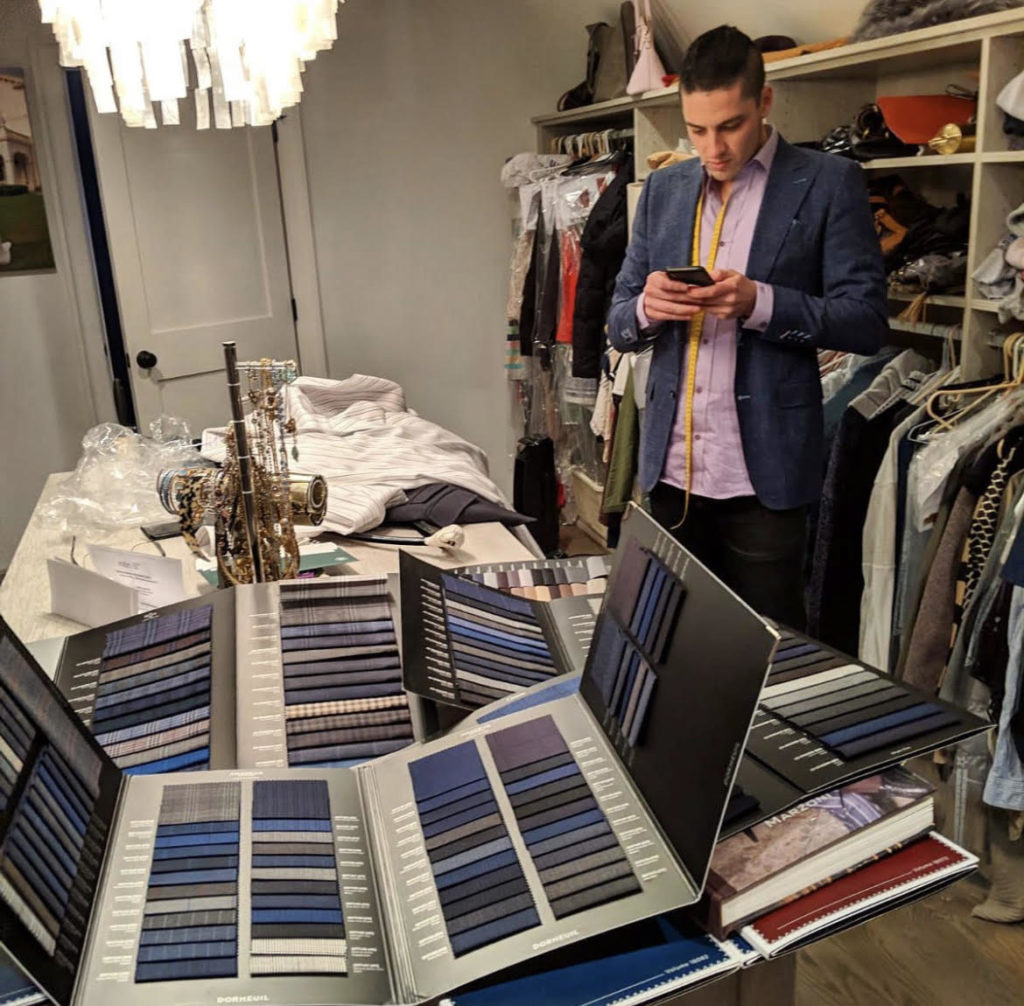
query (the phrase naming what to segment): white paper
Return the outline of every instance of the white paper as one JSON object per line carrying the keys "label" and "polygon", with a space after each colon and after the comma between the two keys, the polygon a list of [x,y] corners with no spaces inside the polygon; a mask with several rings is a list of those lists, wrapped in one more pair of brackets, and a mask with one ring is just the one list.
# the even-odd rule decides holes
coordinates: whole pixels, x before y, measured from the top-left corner
{"label": "white paper", "polygon": [[108,578],[97,572],[61,559],[47,559],[50,583],[51,612],[66,617],[90,627],[94,627],[138,614],[141,609],[139,592],[132,587]]}
{"label": "white paper", "polygon": [[[55,676],[66,644],[67,637],[63,636],[51,637],[26,643],[25,647],[35,659],[41,668],[52,680]],[[12,1006],[12,1004],[5,1002],[2,1006]]]}
{"label": "white paper", "polygon": [[133,588],[139,593],[141,611],[149,610],[182,601],[188,596],[184,587],[183,566],[181,559],[158,556],[99,545],[89,545],[89,552],[96,570],[104,576]]}

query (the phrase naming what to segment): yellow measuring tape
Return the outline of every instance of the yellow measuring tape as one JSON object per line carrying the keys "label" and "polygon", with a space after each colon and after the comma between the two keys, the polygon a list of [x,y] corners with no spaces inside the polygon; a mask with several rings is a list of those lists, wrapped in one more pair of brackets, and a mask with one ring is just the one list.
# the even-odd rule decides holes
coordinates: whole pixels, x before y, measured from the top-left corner
{"label": "yellow measuring tape", "polygon": [[[691,492],[693,460],[693,410],[697,372],[697,361],[706,315],[706,311],[700,311],[690,320],[688,337],[684,421],[684,434],[686,453],[685,493],[683,515],[673,529],[680,527],[687,517]],[[728,202],[726,198],[717,216],[712,235],[706,268],[710,273],[715,267]],[[704,203],[704,191],[703,186],[698,201],[694,226],[691,259],[691,265],[700,266],[701,231]]]}

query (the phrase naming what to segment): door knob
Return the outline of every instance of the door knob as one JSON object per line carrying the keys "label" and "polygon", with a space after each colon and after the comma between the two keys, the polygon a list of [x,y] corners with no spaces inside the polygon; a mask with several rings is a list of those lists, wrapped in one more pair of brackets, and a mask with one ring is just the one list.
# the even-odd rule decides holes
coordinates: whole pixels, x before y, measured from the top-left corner
{"label": "door knob", "polygon": [[158,361],[156,355],[151,352],[146,350],[141,350],[136,357],[136,361],[139,367],[143,369],[151,369],[157,365]]}

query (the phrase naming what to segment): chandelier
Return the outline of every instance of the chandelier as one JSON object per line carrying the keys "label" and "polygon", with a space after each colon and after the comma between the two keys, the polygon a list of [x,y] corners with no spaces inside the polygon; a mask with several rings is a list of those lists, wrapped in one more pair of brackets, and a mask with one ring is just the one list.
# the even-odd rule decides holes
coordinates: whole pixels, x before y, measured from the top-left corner
{"label": "chandelier", "polygon": [[40,0],[43,22],[52,24],[59,46],[62,66],[85,68],[99,112],[120,112],[127,126],[157,127],[157,105],[163,125],[180,124],[180,104],[192,89],[197,128],[268,125],[302,97],[301,74],[306,64],[337,39],[336,19],[339,0]]}

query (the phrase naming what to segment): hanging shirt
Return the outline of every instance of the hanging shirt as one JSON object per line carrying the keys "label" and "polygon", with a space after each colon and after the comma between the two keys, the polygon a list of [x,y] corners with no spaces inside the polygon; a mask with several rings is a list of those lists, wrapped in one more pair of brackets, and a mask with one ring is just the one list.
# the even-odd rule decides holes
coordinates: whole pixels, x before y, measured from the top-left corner
{"label": "hanging shirt", "polygon": [[[692,494],[718,499],[754,495],[743,451],[734,390],[738,321],[706,316],[698,359],[693,407]],[[756,155],[744,166],[735,180],[723,224],[715,268],[745,272],[768,177],[778,144],[778,133],[774,130]],[[661,479],[678,488],[686,488],[685,400],[686,356],[684,352],[677,403],[677,412]],[[720,187],[705,173],[700,257],[703,264],[708,259],[712,236],[722,203]],[[774,300],[770,285],[758,281],[755,307],[743,327],[763,332],[771,320]],[[649,326],[640,296],[637,313],[642,326]]]}

